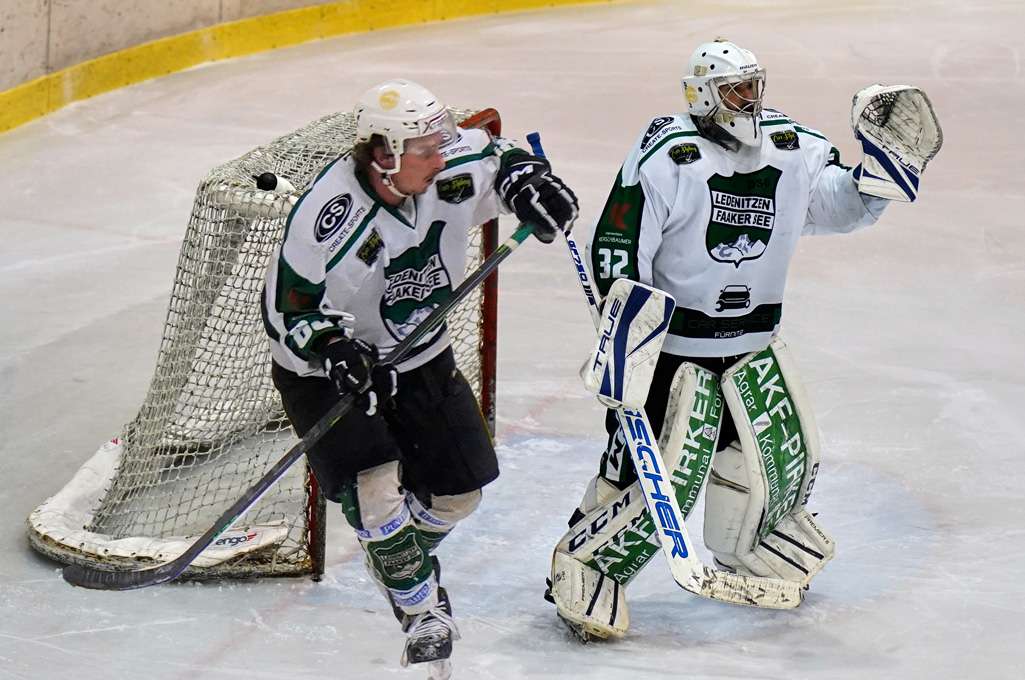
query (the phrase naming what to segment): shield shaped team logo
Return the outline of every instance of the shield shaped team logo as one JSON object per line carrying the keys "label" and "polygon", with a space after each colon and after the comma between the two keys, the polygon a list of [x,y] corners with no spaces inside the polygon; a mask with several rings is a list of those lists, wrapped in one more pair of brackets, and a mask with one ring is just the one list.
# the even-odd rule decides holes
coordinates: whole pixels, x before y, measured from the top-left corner
{"label": "shield shaped team logo", "polygon": [[[380,304],[382,322],[394,339],[399,342],[412,332],[434,309],[448,298],[452,289],[452,281],[441,255],[441,236],[446,223],[439,220],[431,224],[423,241],[417,246],[410,248],[390,260],[385,269],[385,291]],[[429,343],[438,333],[432,333],[423,343]]]}
{"label": "shield shaped team logo", "polygon": [[413,578],[421,569],[424,565],[424,551],[416,542],[416,534],[410,531],[402,539],[395,543],[388,541],[384,542],[383,547],[374,549],[373,554],[377,559],[382,571],[387,577],[396,581],[403,581]]}
{"label": "shield shaped team logo", "polygon": [[736,173],[728,177],[716,174],[708,179],[711,204],[709,222],[706,229],[706,245],[709,255],[718,262],[731,263],[738,269],[742,262],[759,258],[764,252],[771,238],[774,225],[777,187],[782,173],[776,167],[768,166],[752,173]]}

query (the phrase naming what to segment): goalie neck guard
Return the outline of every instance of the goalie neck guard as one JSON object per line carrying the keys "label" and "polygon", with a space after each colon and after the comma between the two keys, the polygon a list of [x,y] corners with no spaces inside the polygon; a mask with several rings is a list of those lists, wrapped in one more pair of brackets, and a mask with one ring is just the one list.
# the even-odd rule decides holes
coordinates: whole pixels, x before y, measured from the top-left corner
{"label": "goalie neck guard", "polygon": [[761,117],[765,80],[765,70],[761,68],[754,54],[732,42],[719,40],[698,46],[691,56],[686,74],[681,80],[689,112],[703,135],[731,150],[737,151],[740,145],[759,145],[761,140],[759,125]]}

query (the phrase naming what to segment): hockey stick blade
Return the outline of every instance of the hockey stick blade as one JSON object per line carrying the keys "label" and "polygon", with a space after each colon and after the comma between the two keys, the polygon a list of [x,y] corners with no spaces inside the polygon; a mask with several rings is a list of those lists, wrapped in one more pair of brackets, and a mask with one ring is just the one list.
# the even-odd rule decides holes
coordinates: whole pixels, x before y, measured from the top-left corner
{"label": "hockey stick blade", "polygon": [[[635,467],[646,505],[655,525],[662,551],[669,565],[672,576],[678,585],[692,594],[726,603],[775,609],[790,609],[801,605],[805,591],[800,585],[786,580],[742,575],[715,569],[703,564],[695,555],[675,493],[671,491],[671,485],[660,471],[661,454],[643,409],[635,411],[620,408],[616,411]],[[590,277],[573,236],[565,231],[564,236],[595,327],[600,325],[598,305]],[[532,132],[525,136],[535,155],[545,157],[538,132]],[[658,484],[663,484],[671,492],[664,494]]]}
{"label": "hockey stick blade", "polygon": [[[62,572],[63,579],[74,586],[104,590],[132,590],[167,582],[179,577],[197,557],[222,533],[231,527],[268,490],[343,416],[352,408],[355,400],[350,394],[342,398],[269,470],[237,501],[217,519],[207,531],[179,556],[158,566],[139,570],[106,570],[79,564],[67,565]],[[443,323],[447,314],[498,268],[499,264],[533,233],[534,225],[521,224],[512,235],[508,238],[456,288],[448,299],[433,310],[424,321],[396,346],[382,361],[389,363],[398,363],[424,338]]]}

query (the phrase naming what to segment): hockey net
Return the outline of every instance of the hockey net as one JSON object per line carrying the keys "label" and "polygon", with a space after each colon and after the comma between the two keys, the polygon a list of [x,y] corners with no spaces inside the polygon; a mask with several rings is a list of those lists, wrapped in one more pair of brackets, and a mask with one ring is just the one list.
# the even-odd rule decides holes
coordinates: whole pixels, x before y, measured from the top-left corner
{"label": "hockey net", "polygon": [[[169,560],[178,555],[297,441],[270,377],[270,354],[259,311],[264,269],[273,248],[282,238],[287,217],[300,196],[325,165],[352,147],[355,122],[351,113],[329,115],[211,171],[198,189],[180,255],[154,375],[140,411],[116,439],[104,444],[63,489],[30,514],[28,533],[32,547],[58,561],[111,569],[134,569]],[[197,578],[316,574],[323,572],[324,502],[306,465],[295,465],[252,509],[195,561],[184,576]],[[486,419],[494,427],[496,280],[495,275],[448,316],[448,324],[458,364],[476,392]],[[497,245],[497,220],[472,228],[466,270],[474,269]],[[499,114],[489,109],[478,112],[453,110],[461,125],[500,132]],[[294,193],[261,191],[254,178],[267,171],[287,179],[297,188]]]}

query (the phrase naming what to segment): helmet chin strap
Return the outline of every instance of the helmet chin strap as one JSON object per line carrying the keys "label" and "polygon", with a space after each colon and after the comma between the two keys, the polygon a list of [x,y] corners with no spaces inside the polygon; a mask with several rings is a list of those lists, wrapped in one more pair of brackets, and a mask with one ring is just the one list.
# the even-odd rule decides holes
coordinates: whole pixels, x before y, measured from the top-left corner
{"label": "helmet chin strap", "polygon": [[376,160],[371,162],[371,165],[374,170],[380,173],[380,177],[382,182],[389,192],[401,199],[409,198],[409,194],[405,194],[398,190],[391,179],[391,175],[398,172],[398,168],[387,170],[381,167]]}

